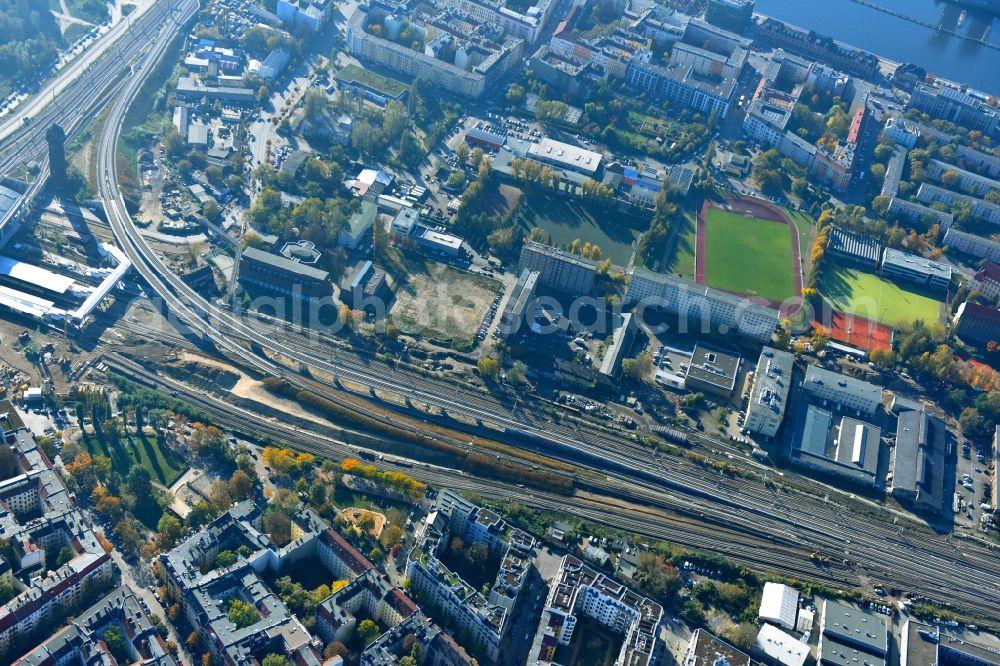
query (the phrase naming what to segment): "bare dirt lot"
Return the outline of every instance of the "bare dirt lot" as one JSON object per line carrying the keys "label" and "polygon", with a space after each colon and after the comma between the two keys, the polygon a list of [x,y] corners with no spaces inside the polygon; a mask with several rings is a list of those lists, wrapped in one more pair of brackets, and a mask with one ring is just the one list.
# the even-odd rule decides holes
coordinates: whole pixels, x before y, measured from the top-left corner
{"label": "bare dirt lot", "polygon": [[413,261],[406,281],[400,284],[390,314],[391,319],[405,333],[428,338],[459,348],[470,347],[498,291],[502,287],[501,283],[493,279],[459,270],[433,261],[428,261],[422,264]]}

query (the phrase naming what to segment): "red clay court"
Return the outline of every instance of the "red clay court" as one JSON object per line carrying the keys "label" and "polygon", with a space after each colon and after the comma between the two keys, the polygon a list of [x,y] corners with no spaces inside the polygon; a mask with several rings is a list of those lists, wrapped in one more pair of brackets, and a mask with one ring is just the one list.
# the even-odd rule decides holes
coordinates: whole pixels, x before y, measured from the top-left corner
{"label": "red clay court", "polygon": [[829,326],[818,322],[813,322],[814,327],[823,327],[829,329],[831,338],[845,344],[869,351],[876,349],[891,350],[893,332],[891,328],[882,324],[854,315],[838,312],[832,312]]}

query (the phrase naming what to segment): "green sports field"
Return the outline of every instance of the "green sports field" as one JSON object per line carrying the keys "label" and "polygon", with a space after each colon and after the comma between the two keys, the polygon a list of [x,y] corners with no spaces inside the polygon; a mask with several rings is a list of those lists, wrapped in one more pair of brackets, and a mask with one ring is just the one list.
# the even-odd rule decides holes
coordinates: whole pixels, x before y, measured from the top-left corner
{"label": "green sports field", "polygon": [[826,261],[820,285],[820,292],[834,310],[856,315],[890,326],[907,324],[919,319],[927,323],[939,322],[943,303],[933,297],[905,289],[893,282],[876,275],[853,268],[833,265]]}
{"label": "green sports field", "polygon": [[705,265],[703,270],[707,286],[728,291],[755,295],[774,301],[781,301],[798,295],[796,290],[795,271],[799,269],[793,263],[791,232],[789,226],[772,221],[746,217],[741,214],[710,208],[705,216]]}

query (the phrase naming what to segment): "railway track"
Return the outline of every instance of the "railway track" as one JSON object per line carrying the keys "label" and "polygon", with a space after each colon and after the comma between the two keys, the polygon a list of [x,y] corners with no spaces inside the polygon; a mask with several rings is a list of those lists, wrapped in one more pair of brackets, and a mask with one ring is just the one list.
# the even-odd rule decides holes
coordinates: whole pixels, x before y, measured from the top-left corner
{"label": "railway track", "polygon": [[[116,180],[115,151],[126,110],[166,45],[162,32],[112,109],[101,136],[98,153],[99,189],[115,239],[165,306],[194,335],[211,344],[220,353],[261,374],[279,376],[295,386],[314,391],[321,390],[324,382],[303,380],[298,371],[304,369],[350,382],[504,428],[515,428],[552,444],[546,455],[568,459],[606,475],[614,475],[637,502],[658,506],[656,498],[671,494],[689,504],[703,502],[705,519],[718,518],[750,538],[797,538],[800,543],[824,552],[841,553],[850,562],[863,558],[869,572],[886,569],[886,581],[973,609],[991,618],[1000,606],[1000,566],[983,569],[977,563],[990,560],[979,545],[966,544],[966,551],[956,551],[940,536],[913,526],[906,555],[896,554],[900,539],[891,537],[892,528],[852,514],[839,514],[826,502],[797,496],[798,505],[775,512],[774,499],[756,482],[727,481],[731,487],[724,490],[705,478],[705,471],[684,461],[651,462],[649,449],[630,441],[575,424],[573,428],[524,409],[516,417],[506,406],[468,390],[442,394],[441,384],[413,374],[396,374],[372,363],[364,364],[344,356],[329,357],[330,351],[289,341],[292,336],[261,330],[257,324],[208,302],[168,269],[139,232],[126,209]],[[194,14],[192,3],[183,1],[177,8],[179,21]],[[294,372],[283,367],[286,362],[298,365]]]}

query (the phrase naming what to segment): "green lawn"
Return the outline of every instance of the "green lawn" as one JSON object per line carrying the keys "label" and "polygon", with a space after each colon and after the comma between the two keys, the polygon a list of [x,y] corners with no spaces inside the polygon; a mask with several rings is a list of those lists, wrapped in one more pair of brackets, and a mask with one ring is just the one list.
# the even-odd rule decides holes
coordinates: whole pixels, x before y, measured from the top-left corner
{"label": "green lawn", "polygon": [[787,225],[745,216],[718,209],[708,209],[705,228],[706,236],[705,252],[706,256],[705,279],[709,286],[728,291],[757,295],[771,300],[780,301],[797,295],[791,245],[791,233]]}
{"label": "green lawn", "polygon": [[833,309],[871,319],[890,326],[910,323],[918,318],[927,323],[938,322],[941,316],[942,303],[933,297],[904,289],[895,283],[879,276],[852,268],[832,265],[828,262],[825,266],[819,290]]}
{"label": "green lawn", "polygon": [[679,226],[674,232],[676,236],[676,241],[664,272],[681,275],[690,279],[694,278],[697,224],[696,226],[696,211],[685,207],[678,216],[675,223]]}
{"label": "green lawn", "polygon": [[141,466],[149,471],[154,481],[168,487],[178,478],[185,467],[185,462],[155,439],[144,434],[138,437],[130,435],[117,445],[109,443],[105,437],[86,437],[85,446],[91,455],[104,455],[110,458],[114,469],[125,477],[132,466]]}
{"label": "green lawn", "polygon": [[403,83],[357,66],[351,63],[335,75],[336,79],[344,83],[363,85],[383,93],[390,97],[396,97],[410,88]]}
{"label": "green lawn", "polygon": [[551,244],[558,247],[568,246],[575,239],[600,246],[602,258],[609,258],[615,265],[626,266],[631,255],[633,244],[649,226],[649,219],[609,211],[576,198],[534,191],[526,193],[519,220],[526,236],[534,228],[541,228],[551,236]]}

